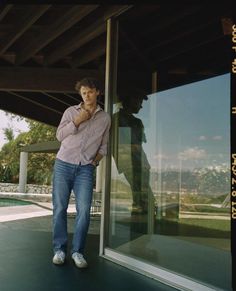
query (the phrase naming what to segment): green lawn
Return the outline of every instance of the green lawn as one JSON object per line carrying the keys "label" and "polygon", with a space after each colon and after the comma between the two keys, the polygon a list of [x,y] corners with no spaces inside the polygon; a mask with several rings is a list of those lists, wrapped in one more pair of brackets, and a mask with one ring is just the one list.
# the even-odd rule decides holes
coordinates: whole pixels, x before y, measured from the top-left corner
{"label": "green lawn", "polygon": [[190,225],[215,230],[222,231],[230,231],[230,229],[231,225],[230,220],[211,219],[199,219],[187,218],[183,218],[179,220],[180,225],[181,224]]}

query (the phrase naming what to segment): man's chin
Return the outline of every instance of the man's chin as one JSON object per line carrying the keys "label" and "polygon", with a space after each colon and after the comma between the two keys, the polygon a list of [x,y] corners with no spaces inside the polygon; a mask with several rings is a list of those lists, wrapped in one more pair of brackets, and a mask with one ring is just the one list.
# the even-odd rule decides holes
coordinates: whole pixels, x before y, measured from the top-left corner
{"label": "man's chin", "polygon": [[96,102],[88,101],[84,101],[84,104],[88,106],[91,106],[96,104]]}

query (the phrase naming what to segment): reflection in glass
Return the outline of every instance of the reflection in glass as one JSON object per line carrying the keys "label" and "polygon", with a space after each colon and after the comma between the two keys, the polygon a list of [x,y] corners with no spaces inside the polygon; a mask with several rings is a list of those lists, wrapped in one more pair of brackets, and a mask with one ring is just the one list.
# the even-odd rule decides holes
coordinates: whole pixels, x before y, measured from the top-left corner
{"label": "reflection in glass", "polygon": [[[153,233],[154,213],[154,197],[149,183],[150,181],[150,166],[145,152],[143,149],[143,143],[146,143],[146,139],[142,120],[133,114],[137,114],[142,107],[142,101],[148,99],[146,95],[136,94],[134,103],[130,95],[129,96],[125,95],[120,96],[120,100],[122,104],[117,112],[114,113],[113,118],[113,130],[116,134],[117,138],[113,152],[114,162],[118,174],[129,187],[129,191],[131,196],[128,203],[128,195],[124,195],[123,200],[125,204],[129,203],[130,205],[126,207],[126,214],[129,214],[133,221],[130,230],[130,235],[126,238],[131,239],[145,233]],[[122,184],[121,180],[119,184]],[[136,223],[138,219],[139,223]]]}
{"label": "reflection in glass", "polygon": [[229,290],[231,269],[230,262],[230,169],[229,120],[230,116],[229,107],[229,74],[213,78],[146,96],[119,96],[122,104],[113,114],[113,131],[114,135],[111,194],[111,210],[109,246],[120,252],[177,273],[203,283]]}

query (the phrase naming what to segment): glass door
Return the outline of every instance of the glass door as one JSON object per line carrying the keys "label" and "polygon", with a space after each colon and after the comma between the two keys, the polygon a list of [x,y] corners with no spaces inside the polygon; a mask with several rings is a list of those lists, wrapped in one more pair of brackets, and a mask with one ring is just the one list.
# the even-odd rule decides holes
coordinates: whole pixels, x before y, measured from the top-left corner
{"label": "glass door", "polygon": [[109,230],[108,247],[120,253],[185,277],[197,282],[230,291],[231,278],[230,243],[230,132],[230,76],[228,74],[160,92],[146,96],[136,92],[119,97],[120,102],[113,105],[112,128],[114,139],[112,153]]}

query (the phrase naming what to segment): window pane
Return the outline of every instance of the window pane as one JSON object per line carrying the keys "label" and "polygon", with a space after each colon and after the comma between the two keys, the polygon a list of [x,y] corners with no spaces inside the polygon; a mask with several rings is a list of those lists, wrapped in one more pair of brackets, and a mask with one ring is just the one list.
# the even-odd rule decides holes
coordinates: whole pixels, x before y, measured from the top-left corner
{"label": "window pane", "polygon": [[130,98],[122,98],[122,104],[114,104],[113,124],[114,142],[112,164],[112,172],[109,247],[126,254],[198,281],[225,289],[230,288],[231,279],[230,252],[230,129],[230,76],[227,74],[213,78],[160,92],[147,96],[138,96]]}

